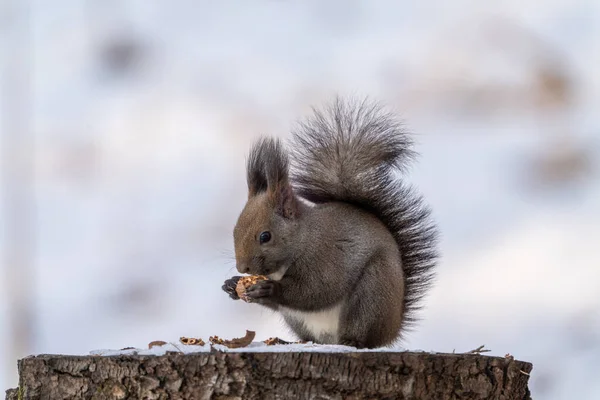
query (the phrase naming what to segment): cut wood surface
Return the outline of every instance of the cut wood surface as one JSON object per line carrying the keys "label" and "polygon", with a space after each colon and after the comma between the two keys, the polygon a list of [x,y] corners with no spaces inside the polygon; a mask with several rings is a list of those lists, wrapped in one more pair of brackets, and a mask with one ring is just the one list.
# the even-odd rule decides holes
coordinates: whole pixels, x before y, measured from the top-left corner
{"label": "cut wood surface", "polygon": [[213,351],[189,354],[95,356],[41,355],[18,360],[19,388],[7,392],[7,399],[258,399],[484,399],[523,400],[530,399],[528,384],[532,364],[511,358],[493,357],[476,354],[434,354],[422,352],[349,352],[343,353],[317,352],[230,352]]}

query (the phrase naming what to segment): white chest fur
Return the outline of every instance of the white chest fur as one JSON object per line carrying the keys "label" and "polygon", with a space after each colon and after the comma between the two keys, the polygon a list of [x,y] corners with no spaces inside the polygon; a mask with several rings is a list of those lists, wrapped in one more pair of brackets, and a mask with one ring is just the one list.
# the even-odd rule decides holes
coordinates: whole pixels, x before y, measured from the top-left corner
{"label": "white chest fur", "polygon": [[320,341],[325,343],[339,341],[339,324],[342,306],[341,303],[328,309],[315,312],[308,312],[291,309],[283,307],[280,310],[286,318],[290,318],[304,325],[304,328]]}

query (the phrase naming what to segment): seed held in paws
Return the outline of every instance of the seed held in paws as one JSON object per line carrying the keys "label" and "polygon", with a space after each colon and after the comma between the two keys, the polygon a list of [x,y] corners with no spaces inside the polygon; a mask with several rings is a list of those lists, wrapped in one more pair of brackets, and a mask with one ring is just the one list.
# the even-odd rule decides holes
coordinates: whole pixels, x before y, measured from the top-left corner
{"label": "seed held in paws", "polygon": [[259,282],[259,281],[268,280],[267,276],[258,275],[249,276],[241,277],[238,282],[236,287],[236,291],[240,299],[244,300],[246,302],[252,302],[252,300],[246,296],[246,290],[253,285]]}

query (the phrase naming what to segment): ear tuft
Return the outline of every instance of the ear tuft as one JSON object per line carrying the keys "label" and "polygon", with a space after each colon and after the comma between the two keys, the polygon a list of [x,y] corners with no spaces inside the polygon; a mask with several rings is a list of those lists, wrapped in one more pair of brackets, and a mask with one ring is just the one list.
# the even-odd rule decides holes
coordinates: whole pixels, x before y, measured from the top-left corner
{"label": "ear tuft", "polygon": [[297,216],[298,212],[298,204],[289,179],[289,162],[287,153],[279,139],[272,139],[266,148],[265,155],[265,168],[267,180],[267,189],[276,213],[286,218],[293,218]]}
{"label": "ear tuft", "polygon": [[249,154],[247,165],[247,179],[249,194],[249,198],[255,196],[260,193],[267,192],[271,202],[276,212],[286,218],[293,218],[298,215],[298,201],[294,194],[293,189],[289,180],[289,164],[288,155],[279,139],[273,138],[265,137],[258,140],[253,146]]}
{"label": "ear tuft", "polygon": [[268,185],[265,167],[265,159],[269,149],[272,140],[268,138],[262,138],[255,142],[250,151],[247,161],[247,174],[248,196],[249,198],[267,190]]}

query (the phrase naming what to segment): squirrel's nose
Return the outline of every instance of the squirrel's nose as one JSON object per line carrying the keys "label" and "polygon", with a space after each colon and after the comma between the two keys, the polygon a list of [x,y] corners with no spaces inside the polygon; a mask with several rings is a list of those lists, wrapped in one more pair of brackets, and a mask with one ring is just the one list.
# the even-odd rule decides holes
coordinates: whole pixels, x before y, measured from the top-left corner
{"label": "squirrel's nose", "polygon": [[250,269],[249,264],[245,263],[238,263],[237,266],[238,271],[241,273],[249,273]]}

